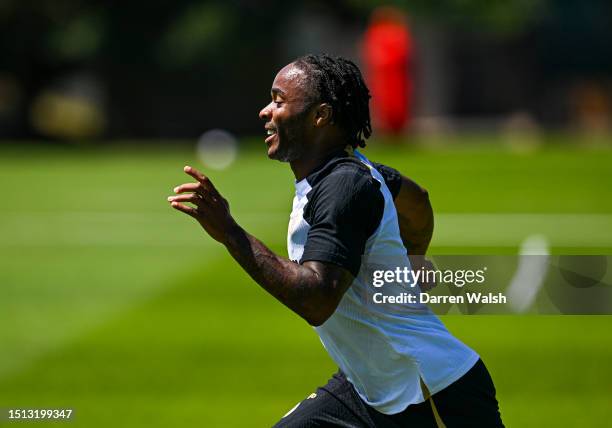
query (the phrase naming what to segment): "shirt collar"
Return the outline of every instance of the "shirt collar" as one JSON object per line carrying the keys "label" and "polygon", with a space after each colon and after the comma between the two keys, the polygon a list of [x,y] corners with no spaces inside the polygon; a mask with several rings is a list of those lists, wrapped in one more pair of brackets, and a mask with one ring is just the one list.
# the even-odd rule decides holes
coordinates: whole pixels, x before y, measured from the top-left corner
{"label": "shirt collar", "polygon": [[305,194],[309,191],[310,187],[310,186],[307,180],[308,177],[307,177],[303,179],[295,182],[296,194],[300,195],[304,195]]}

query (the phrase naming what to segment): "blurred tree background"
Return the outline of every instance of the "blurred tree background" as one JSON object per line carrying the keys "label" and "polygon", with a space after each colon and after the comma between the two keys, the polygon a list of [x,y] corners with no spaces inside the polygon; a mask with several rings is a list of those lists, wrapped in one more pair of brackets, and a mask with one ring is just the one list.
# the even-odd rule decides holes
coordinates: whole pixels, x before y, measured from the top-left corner
{"label": "blurred tree background", "polygon": [[[365,0],[287,2],[276,0],[201,1],[187,0],[141,3],[109,1],[58,0],[23,1],[5,0],[0,3],[0,135],[1,139],[150,138],[192,138],[211,128],[224,128],[240,136],[261,132],[257,112],[268,100],[268,89],[276,71],[294,57],[310,52],[326,52],[344,55],[360,62],[358,45],[372,10],[382,3]],[[449,0],[439,1],[388,1],[406,12],[417,44],[416,66],[415,125],[422,123],[418,118],[447,118],[463,126],[506,118],[528,118],[527,122],[554,128],[572,126],[608,129],[610,120],[612,61],[612,3],[602,0],[515,0],[511,1]]]}

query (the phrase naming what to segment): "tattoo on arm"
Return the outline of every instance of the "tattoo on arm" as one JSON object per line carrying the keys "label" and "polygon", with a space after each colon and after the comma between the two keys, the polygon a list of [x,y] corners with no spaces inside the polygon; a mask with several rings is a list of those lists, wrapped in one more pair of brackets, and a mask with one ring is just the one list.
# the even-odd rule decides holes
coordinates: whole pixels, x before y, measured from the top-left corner
{"label": "tattoo on arm", "polygon": [[231,255],[256,282],[283,304],[303,318],[312,325],[320,325],[333,313],[344,293],[353,280],[349,272],[340,267],[318,262],[307,262],[301,265],[276,255],[259,240],[242,229],[238,228],[228,236],[226,246]]}

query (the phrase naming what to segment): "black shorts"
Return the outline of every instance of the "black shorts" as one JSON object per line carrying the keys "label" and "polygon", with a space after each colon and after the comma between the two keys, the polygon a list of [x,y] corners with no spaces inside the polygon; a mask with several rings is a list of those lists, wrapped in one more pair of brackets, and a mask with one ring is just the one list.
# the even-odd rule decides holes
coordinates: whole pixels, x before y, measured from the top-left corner
{"label": "black shorts", "polygon": [[497,428],[503,426],[492,380],[483,362],[479,360],[464,376],[443,390],[435,394],[428,400],[422,403],[410,405],[400,413],[392,415],[383,414],[363,402],[342,372],[336,373],[325,386],[318,388],[317,391],[301,402],[276,424],[275,428],[287,427],[294,428],[327,427],[361,428],[412,427],[473,427]]}

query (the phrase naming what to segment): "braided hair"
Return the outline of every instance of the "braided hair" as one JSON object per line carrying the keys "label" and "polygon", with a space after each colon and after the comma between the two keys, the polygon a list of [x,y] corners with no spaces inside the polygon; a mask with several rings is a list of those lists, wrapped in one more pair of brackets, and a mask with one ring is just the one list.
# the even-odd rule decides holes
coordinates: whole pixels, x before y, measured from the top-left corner
{"label": "braided hair", "polygon": [[352,61],[341,57],[334,57],[325,54],[321,55],[308,55],[298,58],[294,63],[298,68],[305,72],[308,77],[306,83],[308,91],[316,101],[330,104],[332,108],[333,120],[345,131],[349,144],[354,148],[366,146],[365,140],[371,136],[372,132],[369,109],[370,94],[359,69]]}

